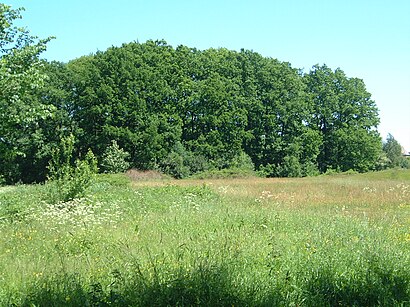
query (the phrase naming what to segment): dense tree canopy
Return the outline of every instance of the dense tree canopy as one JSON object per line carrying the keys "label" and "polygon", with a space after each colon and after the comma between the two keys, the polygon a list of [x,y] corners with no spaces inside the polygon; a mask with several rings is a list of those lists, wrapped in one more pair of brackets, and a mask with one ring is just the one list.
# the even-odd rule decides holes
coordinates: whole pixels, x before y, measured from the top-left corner
{"label": "dense tree canopy", "polygon": [[80,151],[90,147],[99,155],[114,140],[129,153],[132,166],[145,169],[164,166],[169,172],[170,165],[185,167],[185,174],[209,168],[223,168],[231,166],[237,158],[243,154],[250,156],[256,168],[271,176],[304,176],[333,169],[344,171],[351,169],[365,171],[372,169],[380,154],[381,140],[375,128],[379,120],[376,106],[361,79],[347,78],[341,68],[333,71],[326,66],[315,66],[307,75],[278,60],[263,57],[255,52],[244,50],[237,52],[224,49],[210,49],[202,51],[184,46],[173,48],[163,41],[149,41],[143,44],[131,43],[72,61],[66,65],[68,75],[72,76],[72,88],[71,92],[72,118],[78,127]]}
{"label": "dense tree canopy", "polygon": [[378,111],[375,104],[366,90],[363,80],[355,78],[347,78],[341,69],[332,70],[325,65],[323,66],[314,66],[312,71],[305,76],[308,92],[311,96],[313,110],[309,126],[319,132],[322,137],[321,149],[317,160],[320,171],[325,171],[329,168],[343,171],[350,170],[366,171],[372,168],[380,152],[380,136],[374,128],[379,124]]}
{"label": "dense tree canopy", "polygon": [[1,176],[10,182],[44,180],[53,147],[58,147],[62,138],[72,134],[75,138],[75,152],[77,156],[85,155],[90,147],[101,163],[113,142],[127,154],[129,166],[141,169],[160,169],[180,178],[203,170],[247,166],[251,165],[268,176],[307,176],[332,169],[366,171],[374,169],[383,147],[376,128],[379,122],[378,111],[362,80],[347,77],[341,69],[333,70],[326,66],[314,66],[310,72],[304,73],[288,64],[248,50],[232,51],[223,48],[203,50],[181,46],[174,48],[163,41],[133,42],[64,63],[40,61],[38,56],[44,49],[47,41],[29,36],[27,32],[12,27],[12,21],[20,16],[20,11],[1,5],[0,101],[0,134]]}

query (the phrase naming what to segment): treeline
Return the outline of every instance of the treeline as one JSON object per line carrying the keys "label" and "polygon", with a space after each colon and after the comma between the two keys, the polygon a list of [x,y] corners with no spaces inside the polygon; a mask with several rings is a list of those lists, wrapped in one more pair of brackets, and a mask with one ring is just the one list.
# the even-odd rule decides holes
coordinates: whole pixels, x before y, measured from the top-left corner
{"label": "treeline", "polygon": [[[25,124],[15,123],[16,136],[9,145],[17,148],[19,154],[2,155],[1,175],[9,182],[28,182],[45,180],[47,173],[47,167],[54,148],[58,148],[63,138],[74,134],[76,155],[82,157],[90,148],[100,161],[114,140],[128,155],[129,166],[140,169],[159,169],[176,177],[181,178],[201,171],[237,167],[253,168],[269,176],[307,176],[332,170],[341,171],[353,170],[361,172],[376,169],[382,149],[381,139],[376,129],[379,119],[376,105],[361,79],[347,77],[341,69],[333,70],[326,66],[314,66],[308,74],[294,68],[288,63],[265,57],[253,51],[245,50],[238,52],[225,49],[210,49],[202,51],[184,46],[174,48],[163,41],[148,41],[144,43],[130,43],[65,63],[43,63],[42,72],[48,77],[43,86],[24,92],[24,100],[31,100],[30,105],[47,106],[53,114]],[[7,151],[3,143],[3,154]]]}

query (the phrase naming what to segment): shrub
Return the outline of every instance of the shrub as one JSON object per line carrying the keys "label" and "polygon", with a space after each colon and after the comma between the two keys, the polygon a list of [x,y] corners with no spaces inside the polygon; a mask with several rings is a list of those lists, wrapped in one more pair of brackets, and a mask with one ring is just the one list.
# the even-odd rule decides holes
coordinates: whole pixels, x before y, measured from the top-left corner
{"label": "shrub", "polygon": [[276,165],[268,163],[266,166],[261,165],[258,172],[261,176],[272,177],[301,177],[303,174],[303,170],[302,166],[297,157],[293,156],[285,156],[281,164]]}
{"label": "shrub", "polygon": [[331,167],[328,167],[325,173],[323,174],[328,175],[333,175],[339,173],[339,170],[336,169],[336,170]]}
{"label": "shrub", "polygon": [[410,169],[410,159],[405,157],[402,157],[401,161],[400,162],[400,167],[406,169]]}
{"label": "shrub", "polygon": [[48,166],[49,172],[47,184],[48,190],[48,199],[51,203],[64,202],[83,196],[88,188],[92,183],[98,170],[97,165],[97,161],[91,150],[88,151],[83,160],[76,159],[74,163],[70,162],[73,160],[74,136],[70,135],[69,137],[63,139],[61,149],[59,147],[53,151],[52,158]]}
{"label": "shrub", "polygon": [[301,163],[297,157],[293,156],[285,156],[281,164],[276,165],[268,163],[266,166],[260,165],[257,173],[262,177],[297,177],[316,176],[320,174],[317,164],[311,161]]}
{"label": "shrub", "polygon": [[179,179],[187,177],[193,174],[209,170],[211,167],[210,162],[203,156],[199,154],[186,150],[184,146],[178,141],[174,146],[173,150],[170,152],[164,160],[160,162],[160,170],[164,173],[172,176],[175,178]]}
{"label": "shrub", "polygon": [[184,165],[184,159],[182,155],[174,151],[170,153],[169,153],[167,157],[165,159],[161,164],[161,170],[165,173],[174,177],[175,178],[179,179],[187,177],[189,175],[190,171],[188,167]]}
{"label": "shrub", "polygon": [[129,153],[120,148],[115,140],[113,140],[110,146],[106,150],[103,155],[102,160],[100,166],[101,170],[105,173],[119,173],[124,172],[130,168],[130,164],[127,160]]}
{"label": "shrub", "polygon": [[278,168],[278,175],[281,177],[301,177],[302,175],[302,167],[300,163],[298,158],[294,156],[287,156],[283,159],[283,163]]}
{"label": "shrub", "polygon": [[316,163],[312,162],[309,161],[302,164],[302,175],[305,176],[316,176],[320,174],[318,167]]}
{"label": "shrub", "polygon": [[381,152],[380,153],[378,159],[376,162],[375,166],[375,170],[384,170],[388,168],[391,163],[391,161],[387,156],[387,154],[383,151]]}
{"label": "shrub", "polygon": [[241,152],[241,153],[233,158],[230,163],[229,168],[234,168],[238,169],[247,170],[253,171],[255,168],[254,164],[250,156],[247,154],[243,152]]}
{"label": "shrub", "polygon": [[200,154],[191,152],[187,152],[187,154],[185,158],[184,163],[189,169],[190,170],[190,174],[194,174],[210,170],[212,167],[208,159],[202,155]]}

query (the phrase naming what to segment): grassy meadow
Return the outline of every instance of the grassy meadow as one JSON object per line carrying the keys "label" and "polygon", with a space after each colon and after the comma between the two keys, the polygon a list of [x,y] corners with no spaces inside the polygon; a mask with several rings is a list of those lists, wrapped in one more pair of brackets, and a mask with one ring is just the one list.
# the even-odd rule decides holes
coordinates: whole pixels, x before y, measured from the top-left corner
{"label": "grassy meadow", "polygon": [[0,306],[280,306],[410,306],[410,171],[391,170],[377,173],[325,175],[311,178],[285,179],[242,178],[236,179],[173,180],[160,178],[133,180],[124,175],[100,175],[90,189],[87,197],[64,203],[51,204],[47,202],[48,185],[0,187]]}

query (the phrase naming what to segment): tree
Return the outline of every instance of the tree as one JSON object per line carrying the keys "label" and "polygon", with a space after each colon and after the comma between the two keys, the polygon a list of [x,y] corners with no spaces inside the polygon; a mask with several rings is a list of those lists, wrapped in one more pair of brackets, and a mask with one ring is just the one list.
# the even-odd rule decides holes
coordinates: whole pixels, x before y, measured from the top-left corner
{"label": "tree", "polygon": [[105,173],[120,173],[128,170],[129,166],[129,162],[127,162],[127,158],[129,157],[129,153],[120,148],[115,140],[113,140],[111,145],[106,149],[102,158],[101,165],[101,170]]}
{"label": "tree", "polygon": [[336,170],[345,171],[351,169],[364,172],[374,168],[381,151],[381,138],[376,130],[379,120],[377,107],[367,91],[363,80],[356,78],[347,78],[343,71],[339,68],[333,71],[328,67],[316,65],[304,78],[306,82],[308,91],[312,102],[312,112],[307,124],[319,132],[323,140],[318,158],[319,171],[324,172],[329,168]]}
{"label": "tree", "polygon": [[[102,164],[102,171],[112,171],[110,162],[121,164],[126,161],[121,149],[128,153],[129,166],[141,169],[160,169],[177,177],[184,177],[203,170],[236,167],[244,162],[250,168],[254,167],[269,176],[308,176],[331,169],[366,171],[374,168],[381,153],[382,143],[376,128],[379,120],[376,106],[361,79],[347,77],[341,69],[332,70],[326,66],[314,66],[310,73],[304,74],[287,63],[264,57],[252,51],[232,51],[222,48],[202,51],[184,46],[173,48],[164,41],[148,41],[144,43],[131,43],[79,58],[66,64],[54,62],[48,63],[39,60],[38,55],[44,50],[47,40],[39,40],[28,35],[26,31],[12,28],[11,22],[20,16],[20,11],[2,5],[2,46],[0,86],[0,153],[2,160],[0,171],[9,181],[40,181],[46,177],[46,167],[55,147],[61,146],[60,140],[72,135],[77,139],[72,153],[76,158],[84,157],[90,148]],[[108,161],[108,157],[121,159]]]}
{"label": "tree", "polygon": [[407,166],[407,162],[405,158],[403,157],[402,152],[402,147],[396,139],[389,133],[386,140],[383,145],[383,152],[385,153],[388,160],[387,165],[387,167],[391,168],[396,167],[405,167]]}
{"label": "tree", "polygon": [[27,155],[26,149],[36,131],[39,122],[51,116],[55,108],[50,105],[42,104],[35,96],[35,92],[43,86],[46,76],[42,71],[43,62],[38,57],[46,48],[46,44],[52,38],[42,39],[30,35],[28,30],[13,26],[14,20],[22,18],[21,13],[22,9],[13,9],[8,5],[0,4],[0,155],[2,162],[0,166],[0,174],[10,183],[20,180],[22,168],[18,161],[22,157]]}
{"label": "tree", "polygon": [[226,167],[232,159],[240,153],[246,133],[245,129],[247,121],[246,110],[246,104],[240,88],[241,68],[235,52],[224,49],[209,49],[201,52],[181,46],[176,49],[176,57],[181,66],[180,75],[181,81],[177,88],[177,103],[181,106],[178,110],[179,116],[183,121],[182,130],[182,144],[195,155],[205,157],[217,168]]}
{"label": "tree", "polygon": [[[298,70],[291,67],[289,63],[282,63],[274,59],[264,58],[260,55],[249,51],[242,51],[241,55],[243,71],[242,86],[246,96],[248,121],[247,130],[251,133],[251,138],[247,139],[245,143],[246,153],[251,156],[256,166],[270,176],[295,176],[306,175],[312,172],[304,170],[315,168],[316,159],[318,152],[318,139],[320,142],[320,135],[310,132],[311,128],[306,125],[309,115],[309,98],[306,94],[306,87]],[[309,148],[307,150],[303,149],[306,144]]]}
{"label": "tree", "polygon": [[73,116],[81,132],[78,137],[80,149],[84,154],[89,147],[100,158],[113,139],[118,140],[118,145],[130,154],[131,167],[136,167],[142,169],[154,168],[167,156],[181,136],[181,122],[176,111],[175,97],[173,88],[169,84],[174,75],[173,60],[173,49],[162,41],[149,41],[144,44],[133,43],[125,44],[119,48],[113,47],[104,52],[100,52],[95,55],[80,58],[68,63],[68,69],[73,75],[73,99],[74,103]]}

